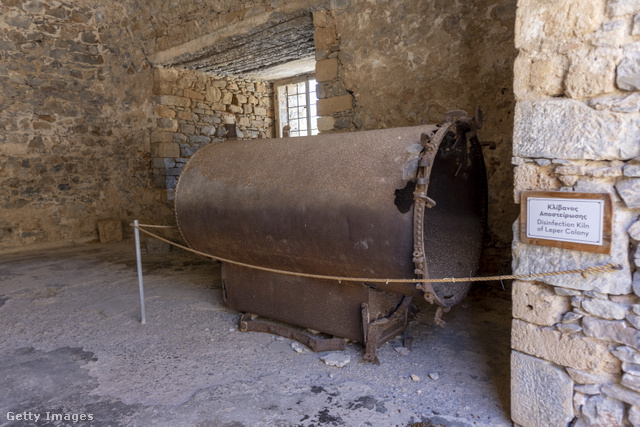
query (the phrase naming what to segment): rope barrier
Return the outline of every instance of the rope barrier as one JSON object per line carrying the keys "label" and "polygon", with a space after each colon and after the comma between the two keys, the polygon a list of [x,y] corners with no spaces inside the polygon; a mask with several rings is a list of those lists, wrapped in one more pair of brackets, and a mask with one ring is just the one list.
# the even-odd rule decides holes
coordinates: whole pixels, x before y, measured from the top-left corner
{"label": "rope barrier", "polygon": [[157,226],[141,224],[130,224],[131,226],[148,235],[159,240],[192,253],[223,262],[243,267],[284,275],[326,280],[334,280],[340,282],[393,283],[454,283],[458,282],[463,283],[472,282],[491,281],[514,280],[572,274],[581,274],[585,276],[589,274],[604,273],[623,269],[621,265],[612,263],[601,266],[595,266],[582,269],[576,269],[551,272],[534,273],[525,275],[504,275],[480,277],[449,278],[431,279],[389,279],[369,278],[347,277],[324,275],[296,272],[265,267],[258,266],[223,258],[192,249],[185,246],[161,237],[155,234],[145,230],[141,227],[156,228],[177,228],[173,226]]}

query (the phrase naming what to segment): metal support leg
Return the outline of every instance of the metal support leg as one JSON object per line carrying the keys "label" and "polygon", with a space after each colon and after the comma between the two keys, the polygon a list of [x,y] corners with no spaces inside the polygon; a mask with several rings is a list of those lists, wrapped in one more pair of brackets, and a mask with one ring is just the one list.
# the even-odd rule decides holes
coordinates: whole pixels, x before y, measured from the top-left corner
{"label": "metal support leg", "polygon": [[146,325],[145,306],[144,297],[143,280],[142,273],[141,258],[140,239],[138,227],[138,221],[137,218],[134,222],[134,231],[136,251],[137,261],[137,269],[138,275],[139,289],[141,312],[141,324]]}

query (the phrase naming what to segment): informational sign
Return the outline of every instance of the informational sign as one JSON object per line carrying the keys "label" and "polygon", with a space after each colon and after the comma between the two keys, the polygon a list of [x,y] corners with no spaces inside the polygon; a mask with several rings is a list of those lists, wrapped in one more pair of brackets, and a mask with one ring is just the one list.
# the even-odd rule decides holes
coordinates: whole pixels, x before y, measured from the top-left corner
{"label": "informational sign", "polygon": [[520,239],[524,243],[606,254],[610,253],[613,223],[612,198],[609,193],[583,193],[548,191],[526,191],[522,193]]}

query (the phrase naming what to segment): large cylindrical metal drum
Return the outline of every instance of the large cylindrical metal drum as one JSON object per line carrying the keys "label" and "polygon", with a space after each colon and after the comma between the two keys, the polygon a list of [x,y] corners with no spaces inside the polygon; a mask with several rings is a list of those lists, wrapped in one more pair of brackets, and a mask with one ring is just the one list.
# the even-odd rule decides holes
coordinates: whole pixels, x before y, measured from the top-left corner
{"label": "large cylindrical metal drum", "polygon": [[[189,246],[200,251],[254,265],[290,271],[326,275],[371,278],[414,278],[413,193],[415,186],[415,170],[421,150],[421,134],[437,132],[437,125],[422,126],[294,138],[227,141],[206,146],[197,152],[184,167],[176,190],[175,209],[179,229]],[[440,145],[431,167],[428,195],[437,204],[424,213],[424,239],[429,277],[467,277],[477,270],[486,221],[486,179],[481,149],[476,138],[468,140],[463,129],[456,132],[449,132]],[[457,302],[467,293],[469,284],[452,283],[433,285],[437,296],[449,306]],[[374,283],[376,288],[389,292],[413,296],[422,294],[414,284]]]}

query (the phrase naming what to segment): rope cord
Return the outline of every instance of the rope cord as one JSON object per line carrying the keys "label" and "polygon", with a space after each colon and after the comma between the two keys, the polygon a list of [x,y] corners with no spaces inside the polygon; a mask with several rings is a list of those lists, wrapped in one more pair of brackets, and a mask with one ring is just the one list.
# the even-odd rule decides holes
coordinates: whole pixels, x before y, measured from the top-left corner
{"label": "rope cord", "polygon": [[582,269],[576,269],[552,272],[533,273],[526,275],[506,275],[477,277],[426,279],[422,278],[404,279],[389,279],[346,277],[314,274],[290,271],[258,266],[223,258],[192,249],[185,246],[161,237],[155,234],[145,230],[140,227],[159,228],[177,228],[170,226],[157,226],[141,224],[137,227],[133,224],[129,225],[152,237],[192,253],[223,262],[252,269],[284,275],[326,280],[334,280],[340,282],[390,283],[454,283],[458,282],[463,283],[470,282],[493,281],[534,278],[572,274],[587,274],[604,273],[622,269],[622,265],[611,263],[601,266],[595,266]]}

